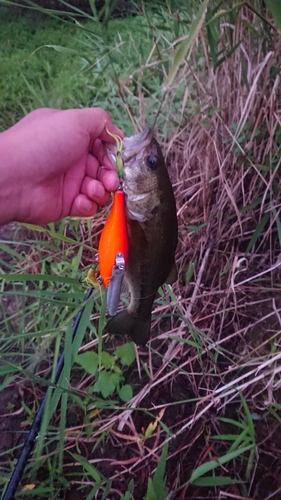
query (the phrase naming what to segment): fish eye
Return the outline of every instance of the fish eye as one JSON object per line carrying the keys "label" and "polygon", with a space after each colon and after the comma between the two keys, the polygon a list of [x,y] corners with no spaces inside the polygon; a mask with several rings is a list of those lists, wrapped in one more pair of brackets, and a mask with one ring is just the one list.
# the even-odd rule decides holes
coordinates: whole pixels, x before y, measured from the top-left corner
{"label": "fish eye", "polygon": [[155,154],[151,154],[147,156],[147,164],[150,169],[154,170],[158,167],[158,163],[159,159]]}

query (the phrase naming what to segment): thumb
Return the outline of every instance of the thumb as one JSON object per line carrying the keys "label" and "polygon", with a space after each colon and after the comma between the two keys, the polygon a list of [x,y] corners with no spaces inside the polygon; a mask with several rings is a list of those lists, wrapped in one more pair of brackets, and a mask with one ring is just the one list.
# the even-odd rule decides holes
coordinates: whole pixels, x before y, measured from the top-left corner
{"label": "thumb", "polygon": [[106,129],[112,134],[118,135],[122,140],[125,134],[117,127],[113,123],[109,115],[106,111],[101,108],[85,108],[80,110],[76,110],[83,125],[90,135],[91,142],[94,142],[97,138],[103,141],[114,143],[114,138],[107,133]]}

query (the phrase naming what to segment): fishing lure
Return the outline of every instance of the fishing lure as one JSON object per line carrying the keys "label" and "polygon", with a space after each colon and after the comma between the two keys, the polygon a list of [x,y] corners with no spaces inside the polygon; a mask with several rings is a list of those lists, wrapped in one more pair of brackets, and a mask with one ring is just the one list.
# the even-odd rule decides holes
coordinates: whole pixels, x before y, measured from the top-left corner
{"label": "fishing lure", "polygon": [[115,139],[117,148],[116,161],[117,172],[120,180],[120,186],[114,194],[112,209],[106,222],[101,235],[98,248],[98,257],[99,271],[102,282],[107,289],[107,308],[110,315],[116,314],[120,298],[122,284],[125,273],[125,269],[128,258],[129,248],[126,214],[125,195],[123,189],[123,171],[122,148],[122,141],[119,136],[112,134],[106,130]]}

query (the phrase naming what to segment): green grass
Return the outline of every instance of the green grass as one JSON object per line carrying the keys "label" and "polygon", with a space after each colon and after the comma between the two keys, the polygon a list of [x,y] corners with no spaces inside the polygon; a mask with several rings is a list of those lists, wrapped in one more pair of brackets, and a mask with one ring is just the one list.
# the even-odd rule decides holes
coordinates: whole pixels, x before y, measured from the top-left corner
{"label": "green grass", "polygon": [[[0,21],[2,57],[1,70],[1,125],[2,129],[10,125],[32,109],[45,106],[59,108],[94,106],[104,107],[121,126],[131,132],[131,125],[123,103],[118,94],[118,80],[121,93],[129,89],[132,94],[131,98],[127,96],[134,113],[138,112],[139,102],[137,97],[139,90],[143,91],[145,108],[155,107],[155,116],[161,95],[162,69],[158,67],[157,59],[173,39],[173,33],[169,33],[169,23],[164,10],[157,15],[149,13],[152,24],[150,28],[145,17],[141,16],[120,20],[116,19],[110,22],[105,28],[93,21],[79,21],[76,25],[71,22],[53,19],[38,13],[25,13],[20,20],[15,13],[11,14],[8,9],[2,8]],[[158,43],[157,52],[151,37],[151,29],[155,29],[155,24],[160,26],[166,36]],[[177,30],[181,35],[187,32],[187,24],[182,22],[182,28]],[[164,53],[163,65],[168,71],[168,58]],[[148,125],[152,123],[151,108],[147,119]],[[152,57],[147,65],[147,59],[152,50]]]}
{"label": "green grass", "polygon": [[72,66],[77,73],[78,67],[72,54],[57,52],[44,46],[48,44],[62,46],[68,48],[73,46],[73,37],[76,32],[75,27],[67,23],[63,24],[51,19],[34,14],[32,17],[24,14],[20,18],[15,14],[9,14],[9,10],[1,7],[1,31],[0,40],[2,56],[1,61],[1,84],[0,89],[1,111],[1,125],[2,129],[10,125],[35,107],[46,106],[61,107],[60,94],[61,87],[64,88],[65,98],[68,94],[71,100],[71,78],[65,76]]}
{"label": "green grass", "polygon": [[[6,485],[29,426],[47,387],[52,388],[36,449],[25,471],[24,477],[16,498],[68,498],[72,490],[82,498],[129,500],[220,498],[228,495],[254,499],[279,498],[281,484],[272,467],[272,457],[280,458],[280,351],[280,176],[280,48],[274,22],[278,23],[278,12],[271,13],[257,0],[252,8],[250,4],[211,1],[204,20],[207,1],[176,10],[178,5],[159,2],[153,10],[145,6],[139,16],[102,22],[47,18],[35,12],[19,16],[1,8],[0,31],[2,53],[0,88],[1,126],[3,130],[30,110],[40,106],[68,107],[103,106],[126,134],[153,122],[165,94],[156,129],[169,165],[178,208],[179,242],[177,253],[179,283],[161,289],[153,312],[153,336],[148,348],[136,348],[126,339],[101,337],[106,314],[103,293],[98,288],[89,303],[76,341],[71,341],[71,325],[86,291],[85,275],[92,262],[107,208],[103,209],[90,221],[67,220],[42,228],[27,226],[14,243],[14,230],[0,242],[1,301],[0,308],[0,383],[4,418],[13,439],[1,454],[0,485]],[[58,384],[53,385],[55,365],[64,347],[67,361]]]}

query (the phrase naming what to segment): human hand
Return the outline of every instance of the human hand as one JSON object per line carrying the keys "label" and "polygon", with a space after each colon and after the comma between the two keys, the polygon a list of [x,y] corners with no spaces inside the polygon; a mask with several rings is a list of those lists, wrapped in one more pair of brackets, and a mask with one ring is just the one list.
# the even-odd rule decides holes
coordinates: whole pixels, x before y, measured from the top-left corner
{"label": "human hand", "polygon": [[111,132],[123,138],[123,134],[112,122],[108,114],[102,108],[93,108],[61,110],[43,108],[33,111],[8,130],[0,134],[0,147],[1,157],[0,172],[1,176],[0,191],[0,224],[13,221],[43,224],[69,216],[89,217],[95,213],[98,205],[105,204],[109,197],[109,192],[117,189],[119,180],[105,151],[103,141],[114,143],[114,139],[107,133],[105,127]]}

